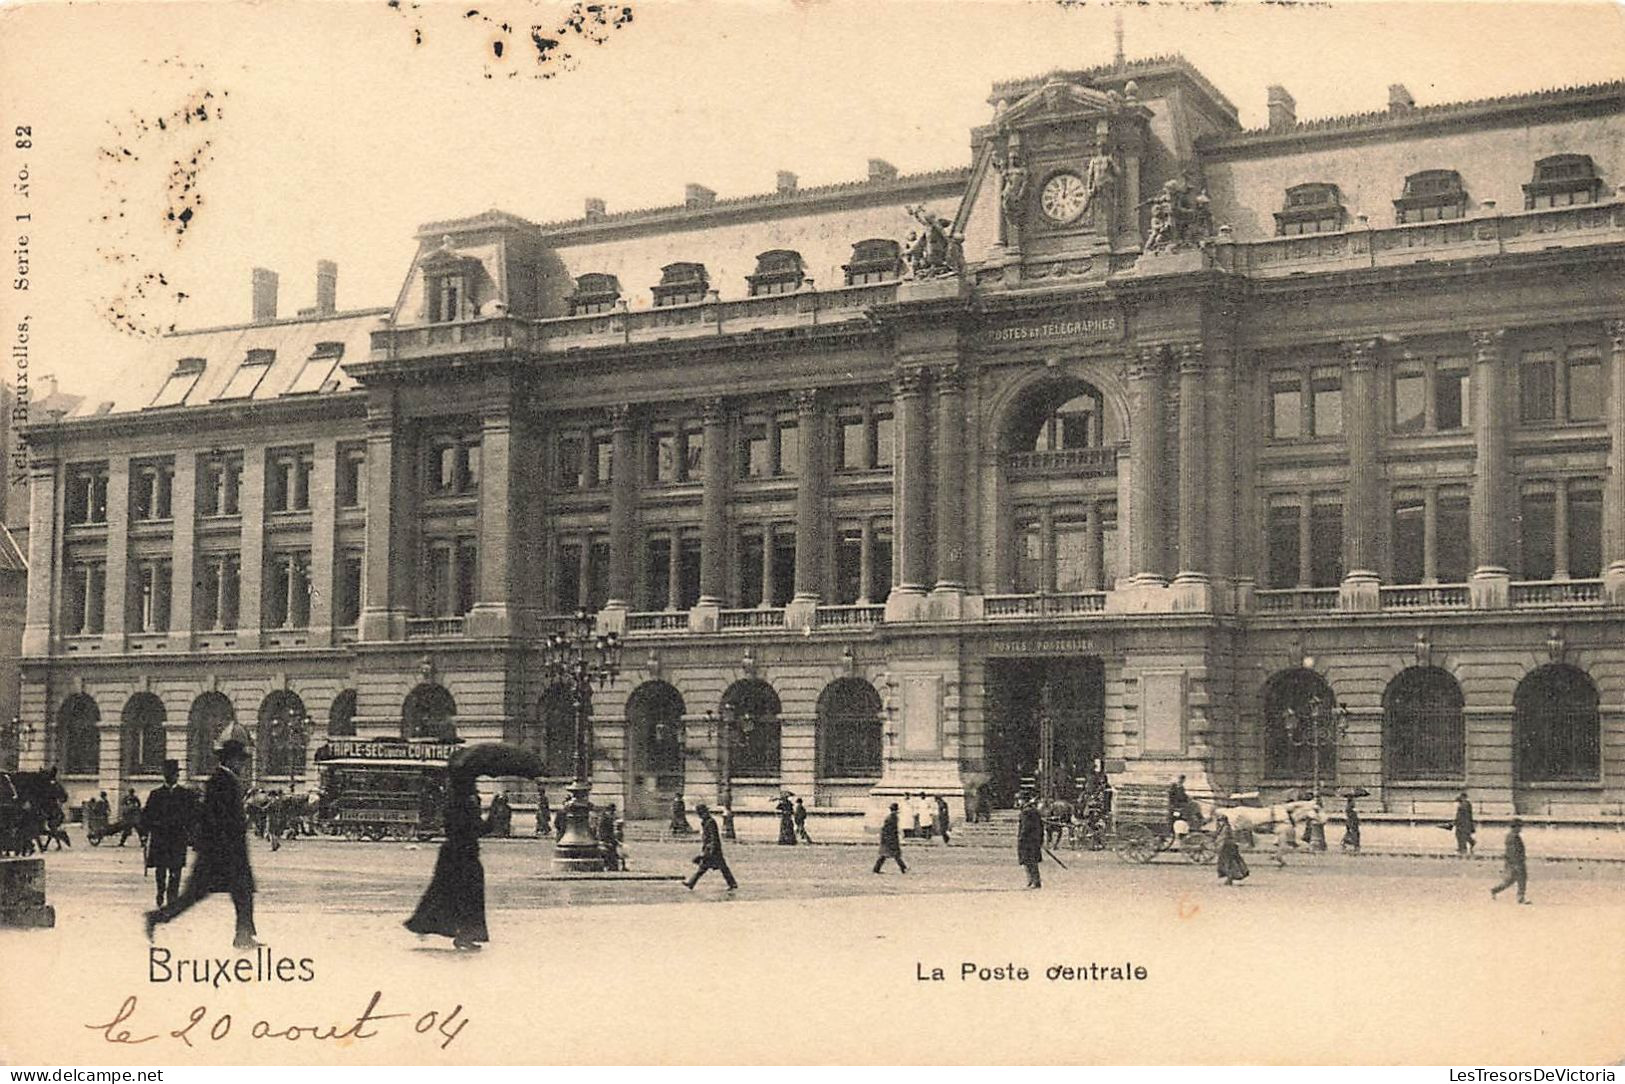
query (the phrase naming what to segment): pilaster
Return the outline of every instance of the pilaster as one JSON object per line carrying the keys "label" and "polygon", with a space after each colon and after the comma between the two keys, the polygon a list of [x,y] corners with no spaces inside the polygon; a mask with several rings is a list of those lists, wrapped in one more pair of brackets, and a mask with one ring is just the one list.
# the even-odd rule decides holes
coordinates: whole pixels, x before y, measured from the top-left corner
{"label": "pilaster", "polygon": [[56,594],[62,579],[62,567],[59,542],[61,537],[59,493],[60,473],[56,459],[34,458],[30,464],[30,498],[29,567],[33,572],[27,578],[27,603],[21,650],[23,656],[44,656],[52,651]]}
{"label": "pilaster", "polygon": [[1471,378],[1475,456],[1471,509],[1471,530],[1475,569],[1469,584],[1471,604],[1476,609],[1501,608],[1508,606],[1510,577],[1506,547],[1508,508],[1507,501],[1509,460],[1504,406],[1505,356],[1506,331],[1498,329],[1473,332],[1474,362]]}
{"label": "pilaster", "polygon": [[1609,394],[1608,430],[1610,439],[1607,480],[1604,494],[1604,593],[1609,602],[1616,606],[1625,606],[1625,319],[1615,319],[1607,323]]}
{"label": "pilaster", "polygon": [[1202,343],[1185,343],[1177,348],[1180,387],[1178,424],[1179,440],[1178,496],[1180,507],[1178,538],[1179,560],[1172,601],[1176,610],[1211,610],[1210,583],[1207,573],[1207,508],[1208,486],[1206,361]]}
{"label": "pilaster", "polygon": [[929,471],[924,393],[925,371],[919,367],[900,371],[895,384],[894,409],[899,435],[894,468],[894,537],[898,545],[896,582],[886,605],[886,621],[908,621],[918,617],[921,600],[930,585],[928,578],[929,512],[928,499]]}
{"label": "pilaster", "polygon": [[128,455],[110,458],[107,487],[107,518],[105,552],[104,618],[102,639],[104,651],[123,652],[129,605],[129,485],[130,463]]}
{"label": "pilaster", "polygon": [[1381,480],[1379,475],[1376,368],[1380,343],[1373,339],[1345,343],[1345,437],[1349,461],[1349,478],[1342,520],[1345,572],[1340,588],[1339,606],[1344,610],[1367,612],[1380,609],[1380,578],[1377,572],[1376,536],[1381,522],[1380,502]]}
{"label": "pilaster", "polygon": [[635,519],[638,477],[634,419],[629,405],[621,404],[611,408],[612,450],[610,512],[610,571],[606,609],[629,611],[633,599],[636,539]]}
{"label": "pilaster", "polygon": [[478,588],[474,606],[464,625],[469,636],[503,638],[510,635],[514,581],[516,577],[514,535],[519,529],[515,491],[515,462],[518,449],[511,415],[504,409],[490,413],[482,420],[479,487]]}
{"label": "pilaster", "polygon": [[189,452],[176,456],[171,498],[172,528],[171,605],[169,619],[169,646],[172,651],[190,651],[195,611],[194,599],[196,554],[196,507],[197,457]]}
{"label": "pilaster", "polygon": [[310,595],[308,642],[311,646],[331,646],[335,604],[336,522],[337,440],[326,436],[314,441],[310,484],[311,550],[309,571]]}

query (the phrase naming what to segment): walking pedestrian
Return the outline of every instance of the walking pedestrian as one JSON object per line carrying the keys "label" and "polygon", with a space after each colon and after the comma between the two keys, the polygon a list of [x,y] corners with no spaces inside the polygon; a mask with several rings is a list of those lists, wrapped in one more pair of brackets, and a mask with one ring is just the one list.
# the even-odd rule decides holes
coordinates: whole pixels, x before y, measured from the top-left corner
{"label": "walking pedestrian", "polygon": [[596,830],[598,841],[603,854],[606,871],[619,871],[624,868],[617,828],[616,803],[610,802],[598,815]]}
{"label": "walking pedestrian", "polygon": [[188,843],[196,813],[196,795],[189,789],[178,785],[179,765],[177,760],[167,758],[163,765],[163,784],[151,791],[141,816],[141,827],[146,836],[145,867],[153,870],[156,883],[156,907],[161,908],[176,901],[180,890],[181,875],[186,859]]}
{"label": "walking pedestrian", "polygon": [[794,809],[790,796],[786,793],[781,795],[775,804],[775,808],[779,815],[779,833],[777,842],[781,845],[796,845],[797,839],[794,824]]}
{"label": "walking pedestrian", "polygon": [[488,831],[488,822],[483,821],[473,775],[457,772],[451,778],[444,818],[445,837],[438,852],[432,877],[412,916],[403,923],[410,931],[422,935],[434,934],[450,937],[458,951],[473,951],[489,940],[485,911],[485,888],[483,867],[479,857],[478,837]]}
{"label": "walking pedestrian", "polygon": [[248,823],[244,807],[241,777],[250,760],[246,744],[237,738],[227,738],[216,752],[219,764],[205,786],[198,829],[198,856],[185,886],[171,903],[145,914],[146,933],[150,942],[156,925],[172,921],[210,894],[222,891],[229,893],[235,910],[234,946],[242,950],[259,947],[253,912],[255,885],[249,860],[247,839]]}
{"label": "walking pedestrian", "polygon": [[1221,815],[1218,819],[1218,835],[1217,874],[1223,880],[1225,885],[1233,885],[1250,875],[1250,871],[1242,857],[1227,817]]}
{"label": "walking pedestrian", "polygon": [[1517,890],[1517,903],[1524,904],[1531,902],[1526,898],[1527,878],[1526,851],[1521,835],[1522,820],[1515,817],[1511,822],[1505,839],[1503,880],[1490,890],[1492,898],[1496,898],[1501,891],[1516,884]]}
{"label": "walking pedestrian", "polygon": [[699,820],[702,839],[701,853],[694,859],[696,870],[685,882],[685,887],[692,890],[702,875],[709,870],[715,869],[722,874],[729,892],[737,888],[737,883],[723,855],[720,830],[707,805],[700,803],[695,806]]}
{"label": "walking pedestrian", "polygon": [[948,804],[943,796],[939,795],[935,797],[935,822],[936,830],[946,846],[950,843],[950,814]]}
{"label": "walking pedestrian", "polygon": [[671,818],[669,829],[673,835],[683,835],[692,834],[693,829],[687,820],[685,803],[682,794],[678,793],[674,796],[671,808]]}
{"label": "walking pedestrian", "polygon": [[808,844],[813,843],[806,829],[807,813],[802,799],[798,796],[795,800],[793,815],[793,819],[797,838],[802,842]]}
{"label": "walking pedestrian", "polygon": [[902,873],[906,874],[907,867],[902,858],[899,822],[899,804],[894,802],[890,804],[889,812],[880,829],[879,854],[873,868],[875,874],[881,873],[883,865],[887,858],[893,859]]}
{"label": "walking pedestrian", "polygon": [[512,807],[505,795],[500,792],[492,797],[487,815],[488,825],[488,834],[494,838],[507,838],[511,836],[512,818]]}
{"label": "walking pedestrian", "polygon": [[1027,872],[1027,887],[1033,889],[1042,888],[1040,871],[1043,843],[1043,821],[1036,802],[1028,799],[1021,807],[1018,820],[1017,843],[1018,862]]}
{"label": "walking pedestrian", "polygon": [[123,847],[132,832],[137,833],[138,845],[142,840],[141,820],[142,804],[135,790],[132,786],[121,799],[119,814],[120,825],[122,829],[118,845]]}
{"label": "walking pedestrian", "polygon": [[566,805],[561,805],[554,814],[553,823],[554,835],[556,841],[562,839],[566,829],[567,819]]}
{"label": "walking pedestrian", "polygon": [[1472,805],[1466,791],[1458,794],[1453,824],[1458,856],[1465,858],[1472,855],[1475,845],[1476,824]]}
{"label": "walking pedestrian", "polygon": [[1355,804],[1356,800],[1353,795],[1346,797],[1345,808],[1345,830],[1341,842],[1341,846],[1344,851],[1350,853],[1359,853],[1361,845],[1361,831],[1359,815]]}
{"label": "walking pedestrian", "polygon": [[550,828],[551,810],[549,801],[544,784],[538,783],[538,802],[536,810],[536,816],[535,835],[539,837],[547,834]]}

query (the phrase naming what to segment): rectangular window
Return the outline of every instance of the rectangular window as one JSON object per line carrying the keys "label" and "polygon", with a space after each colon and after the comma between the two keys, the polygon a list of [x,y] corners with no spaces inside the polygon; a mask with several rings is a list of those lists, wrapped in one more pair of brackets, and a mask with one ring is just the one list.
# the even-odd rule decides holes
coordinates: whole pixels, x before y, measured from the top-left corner
{"label": "rectangular window", "polygon": [[200,469],[197,502],[199,514],[203,516],[226,516],[239,514],[242,461],[236,457],[223,458],[212,458],[205,461]]}
{"label": "rectangular window", "polygon": [[467,614],[474,608],[477,597],[478,573],[478,552],[476,542],[472,539],[461,539],[456,543],[457,575],[454,616],[461,616]]}
{"label": "rectangular window", "polygon": [[240,559],[236,554],[223,559],[220,568],[220,595],[219,628],[232,631],[238,627],[240,611],[241,574]]}
{"label": "rectangular window", "polygon": [[894,423],[891,413],[877,409],[873,417],[872,457],[871,462],[875,468],[887,468],[892,465],[894,458]]}
{"label": "rectangular window", "polygon": [[1529,351],[1524,354],[1520,369],[1520,419],[1525,422],[1548,421],[1555,419],[1556,403],[1556,361],[1551,351]]}
{"label": "rectangular window", "polygon": [[1604,418],[1607,405],[1607,392],[1600,355],[1595,349],[1570,350],[1567,357],[1567,416],[1570,421],[1592,421]]}
{"label": "rectangular window", "polygon": [[1602,540],[1603,498],[1601,489],[1588,487],[1574,487],[1568,494],[1568,513],[1567,532],[1569,573],[1573,578],[1586,579],[1601,577],[1603,568]]}
{"label": "rectangular window", "polygon": [[319,343],[312,355],[303,364],[293,383],[284,394],[310,394],[322,391],[334,374],[343,351],[343,343]]}
{"label": "rectangular window", "polygon": [[592,484],[596,486],[608,486],[613,479],[613,441],[611,435],[606,434],[595,434],[593,438],[593,467]]}
{"label": "rectangular window", "polygon": [[204,557],[201,563],[201,571],[196,581],[196,615],[198,628],[202,630],[228,630],[236,628],[238,612],[239,570],[239,558],[235,554]]}
{"label": "rectangular window", "polygon": [[310,485],[312,463],[309,452],[278,453],[270,457],[267,466],[267,508],[273,512],[304,511],[309,509]]}
{"label": "rectangular window", "polygon": [[603,609],[608,600],[610,565],[610,547],[607,540],[593,540],[588,551],[588,596],[586,600],[586,608],[593,613]]}
{"label": "rectangular window", "polygon": [[250,398],[269,371],[271,362],[274,358],[274,351],[266,350],[251,350],[248,356],[241,364],[216,399],[223,400]]}
{"label": "rectangular window", "polygon": [[868,446],[865,423],[861,415],[840,416],[837,423],[839,433],[837,470],[866,470]]}
{"label": "rectangular window", "polygon": [[131,519],[138,522],[166,521],[172,518],[173,466],[167,463],[142,465],[132,472],[131,483]]}
{"label": "rectangular window", "polygon": [[796,538],[792,530],[777,530],[773,538],[773,560],[772,605],[778,607],[786,606],[795,595]]}
{"label": "rectangular window", "polygon": [[1393,509],[1392,532],[1393,584],[1421,584],[1425,578],[1424,550],[1425,542],[1425,504],[1420,494],[1395,497]]}
{"label": "rectangular window", "polygon": [[1017,593],[1024,594],[1037,593],[1045,589],[1043,562],[1042,525],[1036,521],[1028,521],[1018,524],[1016,535],[1016,577],[1015,588]]}
{"label": "rectangular window", "polygon": [[430,301],[428,320],[432,323],[449,322],[461,319],[467,296],[466,278],[459,274],[445,274],[430,279],[428,292]]}
{"label": "rectangular window", "polygon": [[420,611],[421,616],[434,617],[450,616],[452,589],[452,577],[453,549],[448,543],[436,543],[428,546],[424,584],[425,594]]}
{"label": "rectangular window", "polygon": [[554,593],[556,613],[573,613],[582,607],[582,600],[580,591],[583,555],[582,547],[575,543],[563,543],[558,546],[558,556],[555,572],[556,577]]}
{"label": "rectangular window", "polygon": [[1267,531],[1268,537],[1269,587],[1275,589],[1288,589],[1298,586],[1300,579],[1300,513],[1297,504],[1274,504],[1269,508]]}
{"label": "rectangular window", "polygon": [[745,533],[739,537],[738,562],[739,606],[744,607],[756,607],[764,602],[763,566],[763,535],[759,533]]}
{"label": "rectangular window", "polygon": [[769,452],[767,430],[764,423],[748,423],[741,427],[738,449],[738,477],[743,478],[765,478],[769,472]]}
{"label": "rectangular window", "polygon": [[1421,432],[1425,426],[1425,375],[1420,373],[1403,373],[1394,377],[1393,417],[1392,431],[1396,433]]}
{"label": "rectangular window", "polygon": [[365,473],[366,460],[365,449],[360,447],[340,447],[338,455],[336,487],[338,504],[340,508],[359,508],[365,504]]}
{"label": "rectangular window", "polygon": [[580,437],[566,436],[559,439],[556,478],[556,486],[561,489],[573,489],[583,487],[584,443]]}
{"label": "rectangular window", "polygon": [[1526,580],[1550,580],[1555,569],[1555,498],[1552,492],[1524,493],[1520,503],[1520,523],[1521,577]]}
{"label": "rectangular window", "polygon": [[694,533],[685,533],[679,538],[678,559],[678,608],[687,610],[692,608],[699,602],[701,581],[701,537]]}
{"label": "rectangular window", "polygon": [[878,527],[871,528],[871,566],[869,600],[873,602],[884,602],[890,594],[893,583],[893,539],[890,527]]}
{"label": "rectangular window", "polygon": [[348,551],[340,554],[336,574],[336,603],[334,615],[335,624],[342,628],[354,627],[358,624],[363,602],[363,576],[364,568],[363,553]]}
{"label": "rectangular window", "polygon": [[200,378],[205,368],[204,358],[182,359],[150,404],[153,408],[180,405],[184,403]]}
{"label": "rectangular window", "polygon": [[99,524],[107,522],[107,498],[108,476],[105,467],[75,468],[68,475],[65,513],[68,524]]}
{"label": "rectangular window", "polygon": [[167,560],[138,561],[135,568],[134,599],[129,624],[132,632],[163,632],[169,629],[171,594],[171,562]]}
{"label": "rectangular window", "polygon": [[701,480],[704,476],[704,431],[702,426],[693,425],[685,427],[683,437],[683,479],[691,481]]}
{"label": "rectangular window", "polygon": [[1311,430],[1316,437],[1332,437],[1341,436],[1343,432],[1343,410],[1340,378],[1335,376],[1316,376],[1311,383]]}
{"label": "rectangular window", "polygon": [[1290,383],[1272,380],[1270,386],[1270,431],[1274,440],[1297,439],[1303,435],[1301,383],[1294,377]]}
{"label": "rectangular window", "polygon": [[106,572],[104,562],[81,562],[70,566],[65,584],[66,596],[64,600],[65,626],[71,634],[84,635],[98,634],[103,631]]}
{"label": "rectangular window", "polygon": [[264,626],[268,628],[305,628],[309,623],[310,584],[309,579],[309,553],[300,552],[275,554],[267,564],[268,577]]}
{"label": "rectangular window", "polygon": [[1101,508],[1102,527],[1101,552],[1102,572],[1102,586],[1108,589],[1113,587],[1119,574],[1118,551],[1118,531],[1115,505],[1106,505]]}
{"label": "rectangular window", "polygon": [[1088,533],[1086,525],[1081,522],[1060,522],[1055,525],[1056,592],[1079,592],[1087,589],[1088,563]]}
{"label": "rectangular window", "polygon": [[1436,428],[1442,431],[1467,428],[1469,424],[1470,398],[1470,378],[1467,369],[1438,369],[1435,375],[1434,395]]}
{"label": "rectangular window", "polygon": [[792,419],[776,423],[776,436],[778,455],[777,462],[778,466],[777,473],[782,476],[796,475],[799,471],[800,453],[800,445],[798,423]]}
{"label": "rectangular window", "polygon": [[479,481],[481,445],[478,435],[457,438],[438,438],[431,442],[428,453],[427,476],[431,493],[438,495],[461,495],[477,491]]}
{"label": "rectangular window", "polygon": [[646,541],[643,610],[662,610],[667,608],[668,601],[670,566],[672,555],[670,538],[665,536],[650,538]]}
{"label": "rectangular window", "polygon": [[1339,586],[1343,576],[1342,550],[1343,546],[1342,504],[1317,500],[1311,508],[1311,586],[1321,588]]}
{"label": "rectangular window", "polygon": [[858,602],[862,592],[863,532],[858,528],[845,528],[840,531],[835,547],[835,593],[834,602],[838,605],[849,605]]}
{"label": "rectangular window", "polygon": [[680,476],[678,437],[677,432],[657,432],[652,436],[649,476],[657,484],[669,484],[677,482]]}
{"label": "rectangular window", "polygon": [[1462,583],[1468,580],[1472,570],[1471,559],[1470,508],[1469,493],[1464,489],[1447,489],[1440,492],[1437,503],[1436,542],[1437,579],[1443,583]]}

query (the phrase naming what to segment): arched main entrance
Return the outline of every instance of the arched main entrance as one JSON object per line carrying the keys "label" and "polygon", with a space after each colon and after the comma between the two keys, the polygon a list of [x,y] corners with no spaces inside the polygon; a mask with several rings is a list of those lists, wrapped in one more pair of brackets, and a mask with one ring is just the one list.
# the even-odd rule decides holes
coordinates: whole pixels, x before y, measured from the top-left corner
{"label": "arched main entrance", "polygon": [[193,701],[188,715],[187,774],[194,779],[206,778],[212,771],[215,762],[214,750],[221,734],[236,720],[234,706],[225,695],[217,691],[208,691],[200,695]]}
{"label": "arched main entrance", "polygon": [[166,711],[161,700],[151,692],[140,692],[132,696],[124,707],[121,720],[121,756],[122,774],[127,778],[131,776],[156,776],[161,773],[163,762],[167,755],[165,729]]}
{"label": "arched main entrance", "polygon": [[292,788],[296,777],[304,771],[306,755],[306,741],[313,727],[302,699],[290,690],[274,690],[266,696],[259,709],[255,777],[264,785]]}
{"label": "arched main entrance", "polygon": [[1105,680],[1103,661],[1097,656],[992,658],[987,663],[987,720],[985,760],[989,798],[995,808],[1011,808],[1024,785],[1031,785],[1052,796],[1071,797],[1077,780],[1088,772],[1093,759],[1104,755]]}
{"label": "arched main entrance", "polygon": [[630,818],[659,817],[668,811],[672,798],[683,790],[683,719],[685,704],[678,690],[662,680],[650,680],[637,687],[628,699],[626,711],[628,743],[629,782],[626,815]]}
{"label": "arched main entrance", "polygon": [[402,736],[409,739],[432,739],[442,741],[453,741],[457,738],[455,722],[457,707],[451,693],[440,684],[425,683],[418,686],[407,696],[402,709]]}

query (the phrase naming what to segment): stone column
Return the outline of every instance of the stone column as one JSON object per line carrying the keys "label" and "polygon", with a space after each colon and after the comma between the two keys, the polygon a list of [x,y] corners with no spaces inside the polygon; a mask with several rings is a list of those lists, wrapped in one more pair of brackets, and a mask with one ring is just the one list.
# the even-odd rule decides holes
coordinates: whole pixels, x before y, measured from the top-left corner
{"label": "stone column", "polygon": [[1206,545],[1208,472],[1206,417],[1205,357],[1202,343],[1186,343],[1178,347],[1179,385],[1179,414],[1178,499],[1180,503],[1178,538],[1179,554],[1175,601],[1176,608],[1206,610],[1209,606]]}
{"label": "stone column", "polygon": [[1343,543],[1346,562],[1339,603],[1343,610],[1372,611],[1380,608],[1380,578],[1377,572],[1377,544],[1382,517],[1379,505],[1381,491],[1378,458],[1378,393],[1376,375],[1379,343],[1375,340],[1361,340],[1343,344],[1346,362],[1344,386],[1345,434],[1349,466],[1343,522]]}
{"label": "stone column", "polygon": [[464,621],[467,635],[485,637],[505,637],[512,633],[514,582],[519,571],[515,566],[521,550],[515,543],[520,528],[515,490],[518,449],[514,420],[505,408],[485,416],[481,427],[475,605]]}
{"label": "stone column", "polygon": [[390,399],[381,395],[370,403],[367,420],[365,553],[364,596],[359,636],[362,640],[379,641],[403,639],[415,573],[414,498],[409,467],[410,441]]}
{"label": "stone column", "polygon": [[886,620],[909,620],[917,617],[917,602],[930,585],[928,574],[929,518],[927,429],[924,396],[924,369],[905,369],[896,378],[894,414],[899,434],[894,466],[894,534],[898,547],[895,585],[887,602]]}
{"label": "stone column", "polygon": [[1132,482],[1130,493],[1131,506],[1129,520],[1132,531],[1130,576],[1140,586],[1160,587],[1166,584],[1163,562],[1164,545],[1162,504],[1163,496],[1164,420],[1163,347],[1148,347],[1140,350],[1128,371],[1131,398],[1130,443]]}
{"label": "stone column", "polygon": [[809,389],[798,392],[795,398],[798,418],[797,432],[800,445],[796,510],[795,593],[786,615],[786,623],[791,627],[809,627],[816,623],[816,609],[821,598],[825,563],[824,543],[827,533],[824,527],[824,463],[823,418],[818,391]]}
{"label": "stone column", "polygon": [[1471,536],[1476,567],[1469,586],[1473,608],[1504,608],[1508,603],[1510,577],[1507,562],[1505,525],[1509,516],[1507,473],[1510,464],[1504,415],[1505,333],[1502,329],[1473,332],[1474,362],[1471,378],[1475,456],[1471,509]]}
{"label": "stone column", "polygon": [[936,486],[936,592],[952,595],[962,594],[965,586],[964,528],[967,521],[967,505],[965,501],[965,441],[964,376],[958,366],[949,366],[937,371]]}
{"label": "stone column", "polygon": [[127,456],[112,458],[109,464],[107,487],[107,511],[103,633],[103,651],[123,652],[130,597],[129,578],[129,562],[130,462]]}
{"label": "stone column", "polygon": [[1609,603],[1625,607],[1625,319],[1609,321],[1607,327],[1609,348],[1608,363],[1610,386],[1608,429],[1610,440],[1606,486],[1604,493],[1604,591]]}
{"label": "stone column", "polygon": [[171,499],[173,528],[171,555],[171,600],[168,629],[170,651],[190,651],[195,611],[194,597],[197,561],[195,536],[196,514],[197,457],[189,452],[176,457]]}
{"label": "stone column", "polygon": [[[27,577],[26,613],[21,648],[23,656],[44,656],[52,652],[55,621],[53,615],[62,612],[55,604],[55,594],[66,581],[65,570],[60,559],[59,488],[62,483],[55,458],[34,457],[29,463],[29,567],[37,571]],[[36,735],[36,745],[44,746],[44,735]]]}
{"label": "stone column", "polygon": [[258,648],[262,641],[262,613],[264,596],[266,493],[266,448],[262,445],[245,448],[239,496],[241,538],[239,543],[240,561],[237,645],[241,648]]}
{"label": "stone column", "polygon": [[717,609],[723,606],[726,588],[728,460],[727,449],[727,418],[724,400],[712,397],[703,403],[703,451],[701,590],[700,606]]}
{"label": "stone column", "polygon": [[1229,587],[1234,574],[1235,486],[1235,448],[1238,414],[1231,401],[1234,352],[1227,344],[1209,351],[1207,378],[1207,549],[1209,578],[1213,585],[1214,605],[1232,609]]}
{"label": "stone column", "polygon": [[635,432],[631,408],[627,405],[619,405],[611,409],[612,451],[610,509],[610,571],[606,609],[630,610],[633,596],[636,541],[635,526],[637,483]]}

